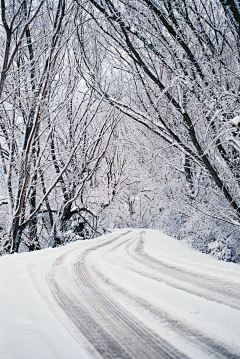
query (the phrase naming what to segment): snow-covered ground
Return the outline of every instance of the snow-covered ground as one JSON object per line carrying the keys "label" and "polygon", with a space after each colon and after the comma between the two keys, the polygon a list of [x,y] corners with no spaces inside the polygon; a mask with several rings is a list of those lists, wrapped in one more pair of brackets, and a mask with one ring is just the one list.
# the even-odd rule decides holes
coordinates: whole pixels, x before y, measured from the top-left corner
{"label": "snow-covered ground", "polygon": [[240,358],[240,266],[236,264],[221,262],[209,256],[193,250],[182,243],[155,230],[133,230],[125,229],[93,240],[76,242],[63,247],[46,249],[38,252],[17,254],[0,258],[0,359],[7,359],[78,359],[117,358],[121,359],[194,358]]}

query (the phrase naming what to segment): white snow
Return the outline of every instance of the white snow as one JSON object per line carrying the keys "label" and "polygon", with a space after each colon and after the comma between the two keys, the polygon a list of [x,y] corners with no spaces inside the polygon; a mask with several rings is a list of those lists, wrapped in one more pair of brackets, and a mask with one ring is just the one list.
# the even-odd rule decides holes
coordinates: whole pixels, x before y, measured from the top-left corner
{"label": "white snow", "polygon": [[[45,266],[55,258],[58,250],[49,249],[38,252],[17,254],[0,258],[0,359],[56,359],[77,358],[88,359],[89,355],[79,345],[61,323],[51,309],[50,303],[52,295],[46,283],[45,273]],[[39,264],[39,277],[42,277],[44,292],[43,297],[34,283],[34,279],[31,274],[31,268],[33,264]]]}
{"label": "white snow", "polygon": [[232,121],[235,125],[239,125],[238,124],[240,121],[240,116],[238,116],[234,117],[232,120],[231,118],[231,123]]}
{"label": "white snow", "polygon": [[[89,254],[88,258],[89,268],[94,268],[92,275],[100,287],[108,293],[118,305],[128,311],[148,328],[156,333],[186,355],[192,358],[210,358],[209,352],[205,351],[172,327],[167,322],[154,315],[149,308],[156,308],[187,328],[190,328],[216,342],[236,355],[240,355],[240,310],[233,307],[227,303],[207,298],[209,294],[208,288],[199,287],[202,294],[198,295],[194,292],[198,287],[198,283],[188,282],[182,283],[178,276],[171,276],[166,270],[162,272],[146,266],[136,257],[136,249],[139,242],[140,235],[144,235],[144,250],[149,257],[159,261],[167,268],[176,268],[180,271],[186,271],[198,276],[218,282],[222,281],[240,287],[240,265],[218,261],[214,258],[191,249],[182,243],[156,230],[119,230],[111,234],[92,240],[71,243],[63,247],[46,249],[38,252],[18,254],[0,257],[0,359],[54,359],[79,358],[84,359],[97,358],[98,356],[82,334],[77,331],[74,325],[57,303],[49,286],[48,275],[57,259],[64,254],[63,264],[71,274],[73,265],[84,250],[114,239],[109,245],[100,246]],[[146,309],[140,302],[149,303]],[[111,285],[106,284],[105,277]],[[218,358],[213,354],[211,358]]]}

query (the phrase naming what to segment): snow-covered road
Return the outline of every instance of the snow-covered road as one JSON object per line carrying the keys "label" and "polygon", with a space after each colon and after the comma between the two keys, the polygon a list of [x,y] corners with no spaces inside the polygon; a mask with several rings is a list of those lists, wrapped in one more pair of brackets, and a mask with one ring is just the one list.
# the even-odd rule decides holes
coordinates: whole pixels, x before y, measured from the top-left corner
{"label": "snow-covered road", "polygon": [[174,239],[154,230],[131,230],[125,229],[90,241],[80,241],[55,249],[49,249],[38,252],[6,256],[0,259],[0,359],[50,359],[54,358],[89,359],[107,358],[112,359],[205,358],[240,358],[240,265],[221,262],[211,257],[195,251]]}

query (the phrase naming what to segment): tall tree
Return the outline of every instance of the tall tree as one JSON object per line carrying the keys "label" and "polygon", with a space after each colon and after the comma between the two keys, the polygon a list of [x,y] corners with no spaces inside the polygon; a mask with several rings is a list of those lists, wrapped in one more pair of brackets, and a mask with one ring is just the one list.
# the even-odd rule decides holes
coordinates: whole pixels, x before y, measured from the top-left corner
{"label": "tall tree", "polygon": [[[112,79],[106,83],[106,76],[103,81],[102,74],[93,64],[95,54],[91,54],[87,43],[80,42],[86,66],[89,71],[89,81],[109,103],[156,133],[167,142],[186,154],[185,168],[186,180],[190,181],[191,170],[190,165],[191,161],[203,169],[202,175],[210,177],[214,185],[227,201],[232,215],[230,222],[234,224],[239,223],[240,216],[239,189],[239,150],[237,129],[231,121],[239,112],[239,53],[238,49],[239,33],[236,26],[238,9],[234,1],[231,7],[217,1],[168,1],[156,2],[151,0],[133,1],[128,0],[104,1],[91,0],[87,3],[78,0],[78,5],[85,10],[92,22],[91,33],[97,46],[105,55],[105,73],[112,73]],[[125,88],[117,92],[119,77],[125,82]],[[234,27],[229,27],[229,15],[233,21]]]}

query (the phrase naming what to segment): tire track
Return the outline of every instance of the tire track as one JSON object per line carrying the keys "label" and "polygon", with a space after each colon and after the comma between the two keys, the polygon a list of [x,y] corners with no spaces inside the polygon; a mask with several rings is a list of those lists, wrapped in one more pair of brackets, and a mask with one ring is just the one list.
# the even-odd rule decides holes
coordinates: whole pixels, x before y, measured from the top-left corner
{"label": "tire track", "polygon": [[[138,305],[141,312],[144,308],[146,311],[146,315],[152,314],[153,316],[158,318],[160,322],[163,322],[181,337],[199,348],[210,356],[216,358],[229,358],[236,359],[240,357],[236,355],[216,341],[181,321],[175,318],[164,311],[147,302],[141,298],[128,292],[122,288],[118,287],[114,289],[123,297],[127,298],[130,302],[134,303],[134,306]],[[116,243],[109,244],[109,248],[102,254],[102,259],[110,260],[109,253],[111,258],[117,250],[123,248],[126,252],[124,253],[129,255],[129,247],[134,246],[134,248],[137,246],[140,239],[139,232],[137,237],[131,236],[128,240],[120,243]],[[102,282],[105,287],[107,286],[110,290],[115,284],[102,272],[92,266],[91,269],[98,283]],[[120,260],[118,264],[121,267],[145,277],[150,278],[158,282],[162,282],[157,275],[155,276],[144,271],[137,270],[133,267]],[[115,258],[111,260],[115,263]],[[150,269],[154,269],[156,272],[156,267]],[[166,283],[165,277],[164,282]],[[140,261],[141,265],[142,261]]]}
{"label": "tire track", "polygon": [[[186,359],[185,355],[181,353],[139,322],[130,314],[116,304],[112,298],[94,282],[90,272],[92,267],[88,263],[88,256],[94,251],[103,246],[111,244],[116,238],[107,242],[96,245],[89,249],[83,251],[74,266],[74,278],[71,278],[64,267],[64,258],[57,259],[52,271],[49,275],[49,283],[55,298],[60,305],[83,334],[101,356],[107,359],[119,358],[124,359],[166,359]],[[121,235],[121,243],[130,239]],[[60,284],[58,278],[61,278]]]}
{"label": "tire track", "polygon": [[[176,267],[148,255],[144,250],[144,231],[138,231],[134,230],[94,244],[90,248],[86,247],[80,253],[70,270],[65,264],[68,253],[57,258],[49,274],[49,285],[55,298],[71,320],[75,325],[78,331],[82,333],[100,357],[110,359],[184,359],[188,357],[179,351],[137,319],[114,300],[114,294],[118,293],[140,311],[162,322],[180,337],[210,357],[217,358],[239,359],[239,356],[234,354],[228,349],[189,325],[185,324],[159,308],[115,285],[106,274],[93,265],[95,253],[100,253],[100,257],[111,262],[119,259],[118,265],[141,276],[151,278],[157,283],[162,281],[171,286],[212,301],[223,303],[238,309],[239,305],[236,301],[236,293],[233,289],[228,295],[228,288],[224,288],[225,282],[212,277],[208,277],[200,274],[200,288],[198,288],[198,275],[182,268]],[[134,266],[134,261],[143,266],[142,270]],[[232,301],[231,294],[233,290],[235,294]],[[130,258],[130,262],[124,258]]]}
{"label": "tire track", "polygon": [[[168,313],[149,303],[145,300],[141,298],[136,295],[132,294],[124,289],[119,287],[115,287],[115,291],[122,297],[126,299],[133,304],[135,308],[138,306],[140,312],[145,311],[148,317],[150,313],[154,317],[158,318],[158,320],[166,325],[179,336],[188,341],[192,345],[196,347],[201,348],[202,352],[208,353],[209,357],[218,358],[239,359],[239,356],[234,354],[224,347],[219,343],[211,338],[208,337],[202,333],[176,318],[172,316]],[[104,283],[104,286],[109,288],[109,292],[114,285],[114,284],[104,273],[93,267],[91,269],[94,273],[94,275],[97,279],[98,283]],[[109,252],[113,252],[121,245],[118,244],[110,248]],[[143,276],[146,276],[146,273],[136,271],[131,268],[130,270],[134,272]],[[158,281],[160,280],[156,279],[152,276],[149,275],[147,276]],[[127,270],[130,268],[126,266]]]}
{"label": "tire track", "polygon": [[[144,250],[144,231],[141,231],[139,239],[135,249],[131,250],[132,242],[127,243],[126,250],[127,254],[132,258],[143,264],[147,267],[156,270],[161,277],[161,273],[169,278],[163,280],[168,284],[177,288],[207,299],[213,301],[224,304],[236,309],[240,310],[240,284],[228,282],[212,276],[208,276],[198,273],[191,272],[181,267],[174,266],[148,255]],[[177,279],[182,285],[177,285],[170,279],[172,278]],[[162,280],[162,278],[155,278],[155,280]],[[191,283],[192,289],[189,288],[189,283]]]}
{"label": "tire track", "polygon": [[[236,309],[240,310],[240,285],[236,283],[225,281],[215,277],[204,275],[205,274],[191,272],[181,267],[172,265],[148,255],[144,250],[144,231],[141,231],[138,239],[134,238],[132,241],[128,241],[125,246],[125,254],[127,254],[129,258],[133,259],[145,267],[155,271],[155,276],[151,273],[147,273],[134,267],[132,260],[131,259],[131,264],[127,264],[126,260],[121,264],[124,268],[140,275],[146,276],[159,282],[165,282],[166,284],[175,288],[183,290],[189,293],[206,299],[212,301],[223,304]],[[114,251],[117,247],[113,247],[110,251]]]}

